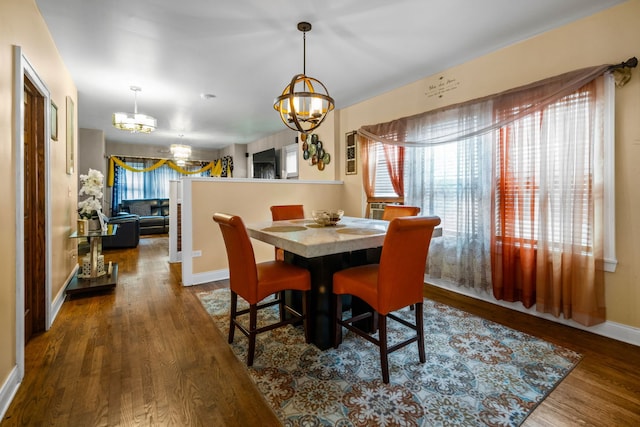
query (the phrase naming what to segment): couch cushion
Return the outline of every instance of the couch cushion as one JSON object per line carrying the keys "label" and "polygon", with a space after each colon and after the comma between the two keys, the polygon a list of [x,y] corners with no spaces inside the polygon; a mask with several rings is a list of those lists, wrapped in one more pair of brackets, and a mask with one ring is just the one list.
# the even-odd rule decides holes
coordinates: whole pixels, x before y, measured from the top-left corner
{"label": "couch cushion", "polygon": [[151,214],[151,210],[149,204],[146,202],[141,202],[137,203],[133,203],[129,204],[129,211],[131,214],[135,214],[141,216],[148,216]]}
{"label": "couch cushion", "polygon": [[162,208],[157,206],[151,206],[150,211],[150,215],[155,216],[161,216],[163,215],[162,210]]}
{"label": "couch cushion", "polygon": [[140,227],[143,228],[155,226],[160,226],[164,227],[164,217],[157,215],[159,216],[148,216],[140,217]]}
{"label": "couch cushion", "polygon": [[142,235],[157,234],[162,234],[166,233],[164,226],[151,226],[153,227],[148,227],[140,228],[140,234]]}
{"label": "couch cushion", "polygon": [[121,206],[122,210],[126,210],[132,214],[140,216],[140,234],[168,233],[169,199],[132,199],[130,200],[122,200]]}

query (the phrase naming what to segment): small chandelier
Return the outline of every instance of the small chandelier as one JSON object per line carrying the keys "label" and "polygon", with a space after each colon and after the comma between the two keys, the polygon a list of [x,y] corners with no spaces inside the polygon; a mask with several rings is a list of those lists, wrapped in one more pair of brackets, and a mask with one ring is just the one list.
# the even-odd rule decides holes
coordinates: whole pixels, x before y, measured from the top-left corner
{"label": "small chandelier", "polygon": [[185,161],[186,160],[191,156],[191,147],[187,145],[175,144],[170,145],[170,150],[174,159],[179,160]]}
{"label": "small chandelier", "polygon": [[113,126],[118,129],[128,131],[134,133],[149,133],[155,130],[157,126],[157,122],[154,117],[143,114],[137,112],[137,92],[141,91],[141,88],[136,86],[131,86],[130,88],[134,93],[134,112],[130,113],[118,112],[113,114]]}
{"label": "small chandelier", "polygon": [[274,109],[278,111],[284,124],[291,129],[306,134],[312,133],[323,122],[327,114],[334,109],[334,102],[323,83],[316,79],[306,75],[306,32],[310,31],[312,27],[309,22],[300,22],[297,26],[298,30],[303,32],[303,73],[295,75],[289,84],[284,89],[281,95],[276,98],[274,104]]}

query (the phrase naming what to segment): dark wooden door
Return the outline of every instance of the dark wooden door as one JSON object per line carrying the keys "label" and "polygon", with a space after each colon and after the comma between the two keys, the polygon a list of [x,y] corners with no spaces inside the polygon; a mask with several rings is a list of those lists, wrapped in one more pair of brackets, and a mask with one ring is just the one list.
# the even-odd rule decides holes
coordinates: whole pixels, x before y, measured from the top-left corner
{"label": "dark wooden door", "polygon": [[25,344],[35,334],[45,330],[45,189],[44,183],[45,167],[45,131],[44,127],[45,99],[25,75],[24,100],[24,119],[24,253],[25,303],[24,312],[25,334]]}

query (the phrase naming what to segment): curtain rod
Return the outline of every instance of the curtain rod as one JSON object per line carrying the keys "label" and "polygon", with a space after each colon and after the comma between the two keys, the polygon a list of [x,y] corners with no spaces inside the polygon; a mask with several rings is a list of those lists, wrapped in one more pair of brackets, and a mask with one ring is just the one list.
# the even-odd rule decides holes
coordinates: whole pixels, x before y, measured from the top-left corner
{"label": "curtain rod", "polygon": [[[109,159],[110,157],[129,158],[143,159],[154,160],[171,160],[175,161],[175,159],[168,157],[154,157],[134,155],[124,155],[114,154],[106,155],[105,153],[104,158]],[[209,162],[221,159],[222,157],[218,159],[200,160],[202,159],[191,159],[185,161],[189,162]]]}
{"label": "curtain rod", "polygon": [[619,64],[610,66],[608,70],[611,70],[628,67],[629,68],[635,68],[638,64],[638,59],[635,57],[631,57],[633,58],[630,58],[626,61]]}

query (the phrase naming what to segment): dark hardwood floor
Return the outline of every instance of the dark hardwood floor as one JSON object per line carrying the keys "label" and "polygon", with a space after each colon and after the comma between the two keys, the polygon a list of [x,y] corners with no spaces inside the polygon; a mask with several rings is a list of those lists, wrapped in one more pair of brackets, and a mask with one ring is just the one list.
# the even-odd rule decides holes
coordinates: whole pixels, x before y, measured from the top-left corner
{"label": "dark hardwood floor", "polygon": [[[223,282],[185,288],[180,285],[180,264],[168,264],[168,242],[166,237],[142,238],[138,249],[105,251],[105,258],[119,263],[119,282],[115,291],[71,299],[65,302],[51,330],[36,337],[26,347],[26,376],[0,426],[261,426],[280,425],[277,419],[254,387],[242,363],[234,356],[226,342],[225,334],[217,329],[195,296],[196,292],[227,285]],[[640,426],[640,348],[465,297],[428,285],[424,294],[431,298],[575,350],[585,355],[582,361],[525,422],[524,426]]]}

